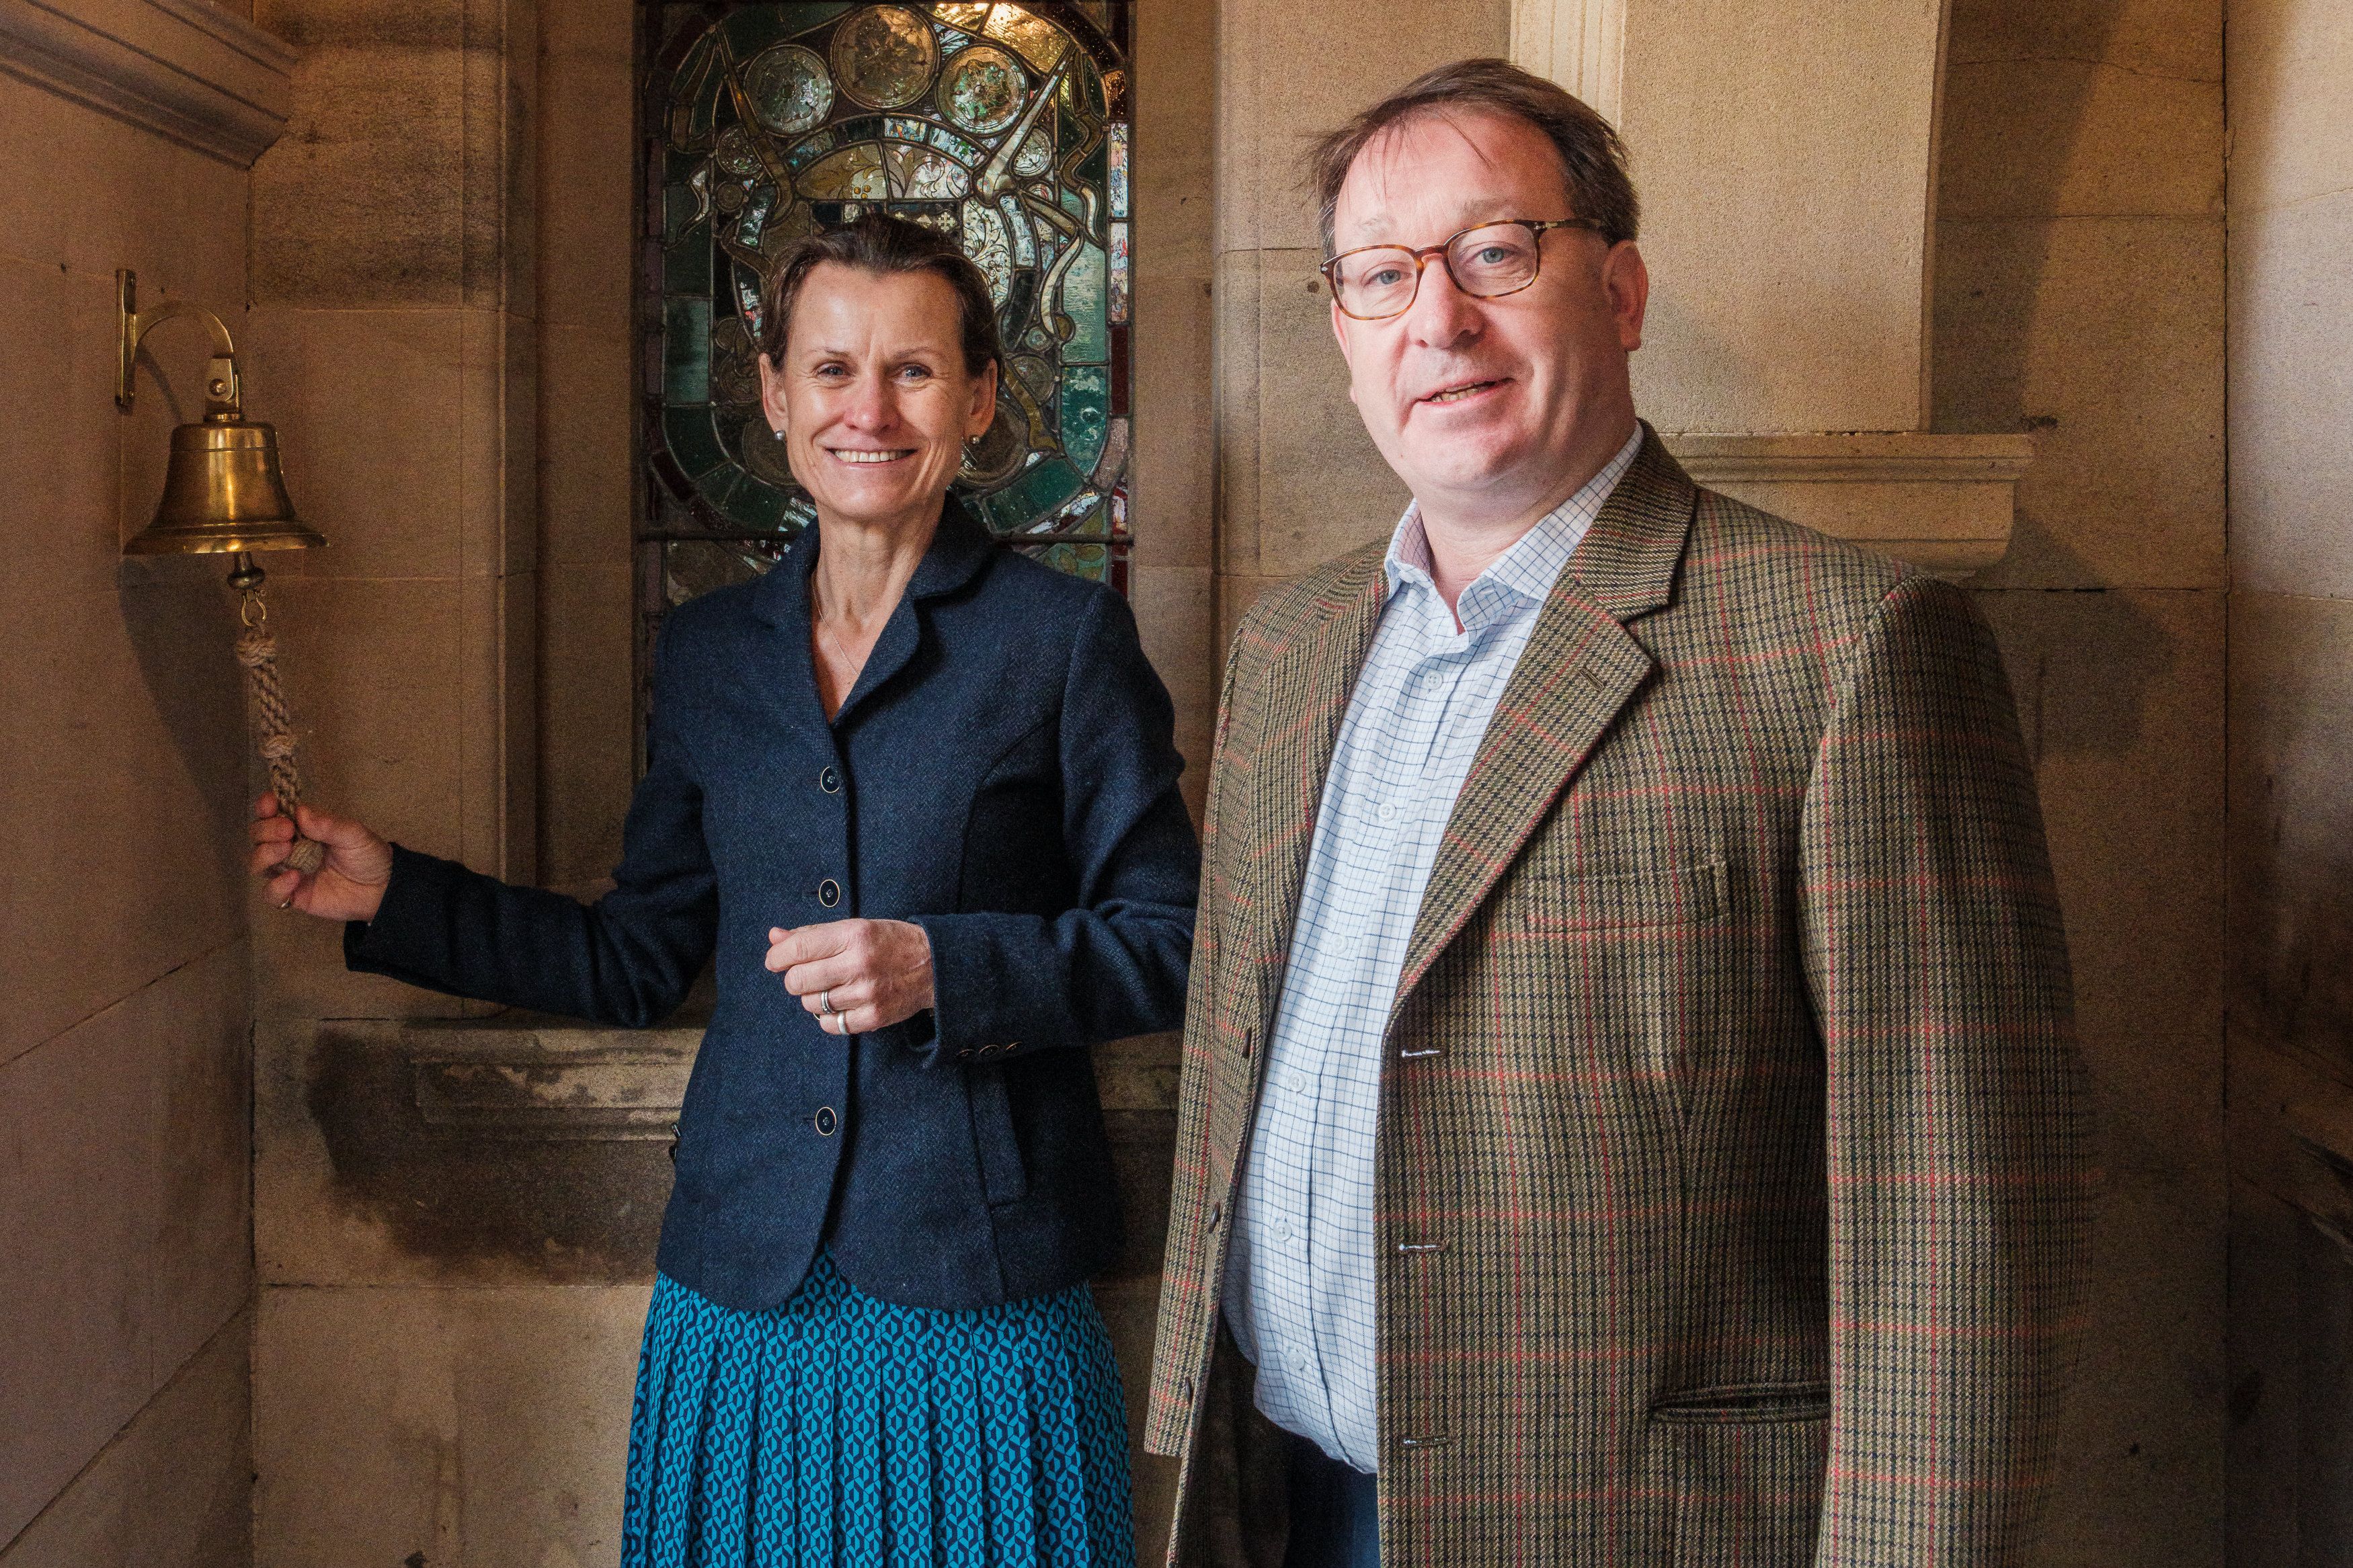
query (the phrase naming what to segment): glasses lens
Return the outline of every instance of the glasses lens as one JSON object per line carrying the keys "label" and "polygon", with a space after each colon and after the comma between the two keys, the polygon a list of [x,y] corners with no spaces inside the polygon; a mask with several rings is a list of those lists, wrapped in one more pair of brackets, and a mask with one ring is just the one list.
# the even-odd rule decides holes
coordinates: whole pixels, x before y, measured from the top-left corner
{"label": "glasses lens", "polygon": [[1354,252],[1341,258],[1331,271],[1339,304],[1348,314],[1374,318],[1398,313],[1409,306],[1416,292],[1419,271],[1413,253],[1401,247],[1377,247]]}
{"label": "glasses lens", "polygon": [[1536,275],[1539,260],[1535,236],[1527,227],[1515,224],[1494,224],[1470,231],[1455,238],[1448,251],[1448,267],[1456,285],[1469,294],[1484,297],[1509,292],[1527,286]]}

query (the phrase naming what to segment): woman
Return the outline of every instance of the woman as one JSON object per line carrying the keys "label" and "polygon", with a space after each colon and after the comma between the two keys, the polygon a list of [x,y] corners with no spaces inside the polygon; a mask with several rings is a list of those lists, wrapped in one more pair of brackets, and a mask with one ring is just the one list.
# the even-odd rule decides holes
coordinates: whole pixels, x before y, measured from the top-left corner
{"label": "woman", "polygon": [[1002,364],[985,280],[945,240],[880,214],[803,244],[771,278],[763,312],[762,403],[819,518],[767,577],[702,596],[669,615],[657,654],[648,770],[632,803],[614,890],[590,907],[389,845],[360,825],[300,807],[300,828],[330,850],[314,878],[282,868],[293,827],[266,796],[256,807],[254,866],[280,903],[345,921],[349,964],[458,994],[639,1026],[665,1016],[715,952],[718,1002],[685,1096],[631,1424],[624,1563],[1126,1564],[1133,1560],[1124,1406],[1105,1331],[1083,1281],[1115,1254],[1117,1200],[1087,1046],[1178,1022],[1196,898],[1197,847],[1177,792],[1172,710],[1118,596],[997,548],[947,492],[964,445],[988,426]]}

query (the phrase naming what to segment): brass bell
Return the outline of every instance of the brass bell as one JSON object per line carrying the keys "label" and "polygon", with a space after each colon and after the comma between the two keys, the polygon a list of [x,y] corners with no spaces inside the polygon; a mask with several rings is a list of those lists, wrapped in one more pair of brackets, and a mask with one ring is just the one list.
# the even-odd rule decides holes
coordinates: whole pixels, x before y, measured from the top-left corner
{"label": "brass bell", "polygon": [[125,554],[230,552],[324,545],[325,538],[297,519],[284,486],[274,426],[227,413],[174,429],[162,498],[151,524],[123,546]]}
{"label": "brass bell", "polygon": [[322,546],[328,541],[297,518],[284,485],[274,426],[244,418],[241,409],[241,378],[233,342],[219,317],[193,305],[171,301],[142,313],[136,309],[135,279],[128,270],[118,272],[120,333],[116,402],[127,411],[133,406],[133,366],[140,340],[155,326],[174,317],[192,317],[206,327],[214,344],[205,383],[205,418],[174,428],[162,499],[151,524],[122,547],[125,554],[232,552]]}

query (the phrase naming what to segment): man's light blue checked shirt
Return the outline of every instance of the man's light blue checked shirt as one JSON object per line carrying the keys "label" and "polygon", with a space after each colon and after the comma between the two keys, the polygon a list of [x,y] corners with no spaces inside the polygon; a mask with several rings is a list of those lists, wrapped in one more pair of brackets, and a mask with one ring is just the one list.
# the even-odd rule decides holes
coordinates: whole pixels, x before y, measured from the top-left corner
{"label": "man's light blue checked shirt", "polygon": [[1461,626],[1436,590],[1419,510],[1410,507],[1395,531],[1386,562],[1388,598],[1340,731],[1323,795],[1240,1194],[1221,1305],[1240,1350],[1257,1367],[1256,1405],[1271,1420],[1365,1473],[1378,1470],[1374,1250],[1375,1149],[1383,1032],[1416,918],[1450,813],[1552,586],[1640,449],[1640,430],[1592,480],[1536,524],[1464,589],[1458,602]]}

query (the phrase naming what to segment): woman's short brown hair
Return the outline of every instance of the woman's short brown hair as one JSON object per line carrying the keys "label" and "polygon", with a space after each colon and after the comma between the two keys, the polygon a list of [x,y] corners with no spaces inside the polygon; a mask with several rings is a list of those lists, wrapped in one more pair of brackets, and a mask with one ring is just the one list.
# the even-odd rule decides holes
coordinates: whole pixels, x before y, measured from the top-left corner
{"label": "woman's short brown hair", "polygon": [[791,313],[810,271],[828,262],[856,268],[876,276],[931,272],[944,279],[955,292],[958,307],[960,348],[967,374],[976,378],[992,363],[1002,367],[1002,353],[989,288],[982,273],[950,239],[915,223],[871,209],[845,227],[807,236],[780,256],[771,268],[764,289],[758,348],[772,364],[782,365]]}
{"label": "woman's short brown hair", "polygon": [[[1626,151],[1615,129],[1602,116],[1558,85],[1501,58],[1465,58],[1426,72],[1324,137],[1311,153],[1310,163],[1325,255],[1334,253],[1335,205],[1351,165],[1367,144],[1388,129],[1419,115],[1455,110],[1479,110],[1522,120],[1544,133],[1561,157],[1573,212],[1565,215],[1593,220],[1611,245],[1637,237],[1640,203],[1627,170]],[[1547,217],[1556,215],[1529,213],[1514,216]]]}

